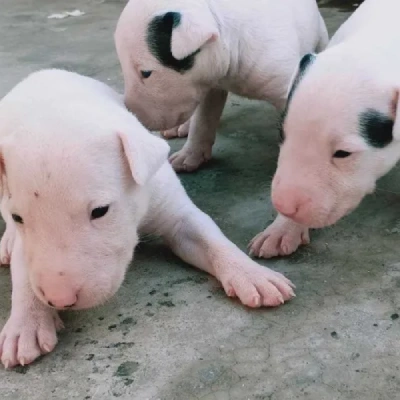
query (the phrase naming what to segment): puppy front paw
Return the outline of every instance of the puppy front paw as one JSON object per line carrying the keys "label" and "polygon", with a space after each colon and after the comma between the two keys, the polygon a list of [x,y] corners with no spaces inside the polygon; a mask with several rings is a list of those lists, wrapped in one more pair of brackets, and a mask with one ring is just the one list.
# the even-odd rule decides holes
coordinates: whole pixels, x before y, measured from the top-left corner
{"label": "puppy front paw", "polygon": [[211,159],[212,146],[207,144],[207,145],[197,147],[185,146],[179,151],[175,153],[170,156],[169,160],[174,170],[178,172],[183,171],[187,172],[191,172],[197,170],[200,166],[206,162]]}
{"label": "puppy front paw", "polygon": [[225,272],[222,276],[219,277],[226,293],[230,297],[238,297],[243,304],[250,307],[255,308],[263,306],[278,306],[289,300],[295,296],[293,289],[295,287],[292,282],[283,275],[266,267],[257,264],[250,260],[239,268],[234,268]]}
{"label": "puppy front paw", "polygon": [[159,133],[166,139],[179,138],[183,138],[188,136],[190,125],[190,119],[183,124],[168,130],[162,131]]}
{"label": "puppy front paw", "polygon": [[260,258],[270,258],[278,256],[286,256],[291,254],[297,250],[299,246],[308,244],[310,243],[309,230],[307,227],[298,224],[291,220],[281,216],[278,216],[274,222],[262,232],[255,236],[252,240],[249,245],[250,254]]}
{"label": "puppy front paw", "polygon": [[12,313],[0,334],[0,355],[1,361],[6,368],[11,368],[21,364],[23,366],[31,363],[40,356],[51,352],[55,347],[57,343],[57,331],[63,328],[63,324],[56,311],[50,308],[44,308],[39,310],[30,311],[25,313]]}

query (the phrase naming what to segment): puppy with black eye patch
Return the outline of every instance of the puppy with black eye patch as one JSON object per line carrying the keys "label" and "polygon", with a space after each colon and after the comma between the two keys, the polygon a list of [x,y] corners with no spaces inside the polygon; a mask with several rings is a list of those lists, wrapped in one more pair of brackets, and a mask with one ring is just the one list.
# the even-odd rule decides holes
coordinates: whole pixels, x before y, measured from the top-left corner
{"label": "puppy with black eye patch", "polygon": [[400,75],[400,55],[398,48],[400,41],[400,27],[398,23],[400,4],[399,0],[366,0],[338,30],[331,40],[327,49],[318,55],[312,54],[304,56],[293,78],[282,123],[281,137],[282,141],[277,170],[273,179],[271,196],[273,204],[280,214],[272,225],[256,237],[252,244],[253,254],[266,257],[293,253],[300,244],[309,242],[308,228],[320,228],[333,224],[356,208],[365,196],[374,191],[376,181],[393,167],[400,159],[400,115],[399,111]]}
{"label": "puppy with black eye patch", "polygon": [[281,111],[286,101],[287,88],[293,71],[304,54],[321,51],[328,44],[328,34],[315,0],[190,0],[130,0],[121,15],[116,28],[115,43],[125,82],[125,104],[149,130],[161,130],[164,137],[189,136],[182,150],[170,156],[170,162],[176,171],[194,171],[210,159],[218,124],[229,92],[250,98],[268,101]]}
{"label": "puppy with black eye patch", "polygon": [[294,297],[293,284],[282,275],[256,263],[225,237],[213,221],[192,203],[167,160],[169,147],[165,141],[151,134],[140,123],[124,106],[122,97],[107,86],[90,78],[62,70],[43,70],[31,75],[20,83],[0,101],[0,169],[1,213],[7,225],[0,246],[1,263],[11,262],[12,294],[11,314],[0,335],[0,360],[7,367],[27,364],[54,348],[57,342],[56,331],[63,325],[56,311],[67,309],[79,310],[100,305],[114,295],[121,285],[141,234],[157,234],[181,259],[217,277],[228,296],[236,297],[248,307],[277,306]]}

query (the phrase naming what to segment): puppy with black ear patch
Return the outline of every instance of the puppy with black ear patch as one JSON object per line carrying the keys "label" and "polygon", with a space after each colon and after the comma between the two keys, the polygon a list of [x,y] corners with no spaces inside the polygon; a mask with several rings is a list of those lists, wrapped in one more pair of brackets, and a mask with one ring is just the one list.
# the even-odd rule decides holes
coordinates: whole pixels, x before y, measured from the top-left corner
{"label": "puppy with black ear patch", "polygon": [[294,78],[282,124],[282,141],[277,170],[272,183],[272,202],[280,214],[273,224],[254,239],[251,247],[254,254],[266,257],[293,253],[302,242],[308,242],[308,228],[320,228],[333,224],[357,207],[365,195],[374,191],[377,180],[391,169],[400,158],[400,126],[399,103],[400,81],[400,27],[398,23],[400,4],[399,0],[366,0],[335,34],[326,50],[318,55],[308,55],[304,57]]}
{"label": "puppy with black ear patch", "polygon": [[130,0],[120,16],[115,34],[116,47],[124,76],[126,105],[148,129],[165,131],[164,137],[188,136],[188,140],[182,149],[169,158],[175,171],[193,171],[210,158],[218,124],[229,91],[252,99],[267,100],[280,110],[284,107],[290,78],[300,59],[304,54],[324,49],[328,42],[328,35],[315,0],[186,0]]}

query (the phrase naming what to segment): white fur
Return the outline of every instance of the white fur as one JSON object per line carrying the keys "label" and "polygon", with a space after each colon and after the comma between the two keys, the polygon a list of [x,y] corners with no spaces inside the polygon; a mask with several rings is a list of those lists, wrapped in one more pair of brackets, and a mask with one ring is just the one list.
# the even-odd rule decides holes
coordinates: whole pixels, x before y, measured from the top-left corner
{"label": "white fur", "polygon": [[[189,263],[210,273],[220,281],[229,296],[237,296],[241,302],[251,307],[279,305],[294,295],[290,281],[280,274],[255,263],[226,238],[212,220],[191,202],[167,160],[169,147],[164,140],[150,134],[124,106],[122,97],[104,84],[80,75],[60,70],[44,70],[31,75],[15,87],[0,103],[0,164],[2,197],[1,210],[8,227],[1,244],[1,260],[6,263],[10,258],[13,286],[11,315],[0,336],[0,357],[6,367],[30,363],[41,354],[51,351],[57,343],[56,330],[63,326],[55,310],[64,308],[83,309],[103,303],[119,289],[139,238],[139,233],[154,233],[162,236],[176,254]],[[101,218],[91,220],[92,209],[110,204],[109,211]],[[10,214],[18,214],[23,220],[23,224],[14,222]]]}
{"label": "white fur", "polygon": [[[180,151],[171,156],[170,160],[175,170],[193,171],[210,158],[218,123],[229,91],[253,99],[267,100],[280,110],[284,106],[290,78],[301,56],[307,53],[324,49],[328,41],[327,31],[314,0],[170,0],[130,0],[120,17],[115,34],[116,46],[125,81],[125,103],[149,129],[166,130],[165,137],[188,136],[187,142]],[[192,69],[182,74],[160,64],[150,52],[146,40],[148,25],[156,15],[162,15],[169,11],[180,12],[182,16],[181,23],[172,31],[171,46],[172,53],[178,60],[200,49]],[[140,70],[154,71],[148,79],[142,79]],[[178,126],[191,118],[190,127],[179,130]]]}
{"label": "white fur", "polygon": [[[285,229],[279,231],[272,226],[267,228],[269,236],[257,243],[254,252],[262,255],[282,251],[279,243],[289,243],[289,253],[293,252],[302,241],[301,236],[308,232],[308,227],[318,228],[333,224],[356,208],[365,195],[374,191],[376,181],[396,164],[400,157],[400,118],[399,107],[400,79],[400,55],[398,48],[400,41],[400,27],[398,23],[400,4],[399,0],[366,0],[339,29],[324,52],[320,53],[304,75],[293,95],[283,127],[285,139],[281,148],[277,169],[272,185],[272,201],[277,210],[288,217]],[[360,134],[359,115],[369,109],[377,110],[394,120],[393,141],[384,148],[375,148],[369,145]],[[352,153],[348,158],[337,158],[333,156],[338,149]],[[297,234],[293,235],[293,230],[297,230]]]}
{"label": "white fur", "polygon": [[171,44],[171,52],[174,57],[179,60],[183,59],[219,36],[218,25],[210,9],[203,7],[199,1],[198,3],[191,3],[189,7],[185,11],[180,24],[172,31]]}

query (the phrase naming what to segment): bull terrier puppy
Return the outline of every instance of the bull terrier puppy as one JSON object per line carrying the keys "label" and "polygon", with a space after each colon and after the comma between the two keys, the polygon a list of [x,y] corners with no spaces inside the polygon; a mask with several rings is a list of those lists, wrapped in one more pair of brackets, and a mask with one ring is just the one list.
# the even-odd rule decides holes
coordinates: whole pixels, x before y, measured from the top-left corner
{"label": "bull terrier puppy", "polygon": [[12,290],[12,307],[10,316],[0,335],[0,358],[6,367],[31,363],[40,355],[51,351],[57,343],[56,331],[63,325],[56,310],[89,308],[101,304],[115,294],[122,282],[141,233],[159,234],[180,258],[216,277],[222,284],[228,296],[238,297],[243,304],[252,307],[280,305],[294,296],[292,283],[282,275],[254,262],[225,237],[213,221],[192,203],[167,160],[169,147],[165,141],[150,134],[124,106],[123,98],[106,85],[87,77],[61,70],[44,70],[30,75],[0,101],[0,160],[2,203],[1,211],[8,227],[2,241],[1,260],[11,260]]}
{"label": "bull terrier puppy", "polygon": [[301,57],[307,53],[324,50],[328,42],[328,34],[315,0],[186,0],[130,0],[123,11],[117,25],[115,35],[116,47],[125,82],[125,104],[148,129],[164,131],[166,137],[189,135],[184,147],[169,158],[175,171],[193,171],[210,158],[218,124],[229,92],[253,99],[267,100],[280,110],[284,107],[290,79]]}
{"label": "bull terrier puppy", "polygon": [[396,0],[366,0],[342,26],[333,37],[327,49],[318,55],[309,54],[302,59],[292,85],[282,127],[282,142],[277,169],[272,184],[272,202],[281,215],[253,244],[254,253],[261,256],[292,253],[308,235],[308,228],[321,228],[333,224],[356,208],[364,197],[374,191],[377,180],[391,169],[400,158],[400,113],[399,109],[400,77],[400,55],[398,48],[400,41],[400,27],[397,19],[400,14],[400,2]]}

